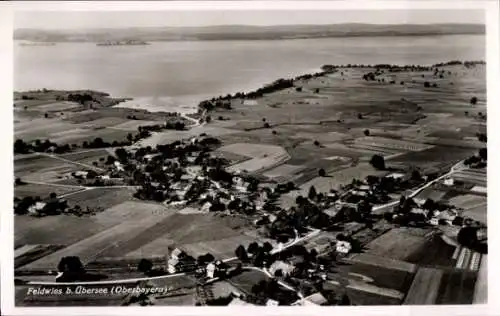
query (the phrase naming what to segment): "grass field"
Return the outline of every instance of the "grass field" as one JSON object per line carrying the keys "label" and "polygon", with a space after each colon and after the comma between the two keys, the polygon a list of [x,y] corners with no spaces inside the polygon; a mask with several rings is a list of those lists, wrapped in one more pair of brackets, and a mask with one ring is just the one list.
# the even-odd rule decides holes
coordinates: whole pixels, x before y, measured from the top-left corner
{"label": "grass field", "polygon": [[290,192],[285,196],[295,199],[298,195],[307,196],[308,193],[311,186],[314,186],[317,192],[328,192],[332,189],[338,189],[342,185],[351,183],[353,179],[357,179],[364,180],[369,175],[381,176],[387,174],[387,171],[379,171],[367,164],[359,164],[358,166],[342,169],[329,174],[327,177],[316,177],[300,186],[299,190]]}
{"label": "grass field", "polygon": [[151,146],[153,147],[159,144],[167,144],[179,140],[188,139],[192,137],[198,136],[203,133],[213,137],[230,134],[235,132],[235,130],[210,126],[201,126],[195,127],[185,131],[178,131],[172,130],[161,132],[153,133],[150,137],[143,140],[138,143],[142,146]]}
{"label": "grass field", "polygon": [[[118,250],[116,255],[124,254],[128,257],[157,256],[165,255],[167,246],[181,247],[193,255],[203,254],[210,251],[214,256],[228,257],[232,257],[235,249],[241,243],[245,244],[252,239],[242,233],[242,229],[247,223],[236,218],[226,217],[224,218],[215,216],[212,214],[174,214],[162,223],[155,226],[145,233],[144,240],[137,239],[135,244],[127,249]],[[154,239],[149,237],[154,235]]]}
{"label": "grass field", "polygon": [[[394,261],[386,265],[381,264],[379,265],[367,260],[368,255],[362,259],[364,260],[356,260],[359,258],[355,258],[356,261],[346,260],[347,264],[339,264],[337,269],[343,273],[347,273],[351,275],[358,276],[357,279],[361,276],[366,279],[368,284],[381,288],[390,289],[405,293],[410,285],[414,270],[407,269],[408,264],[403,263],[399,263],[396,267]],[[386,262],[390,261],[381,257],[377,257],[382,259]],[[359,256],[365,256],[363,253]],[[383,260],[377,260],[380,262]]]}
{"label": "grass field", "polygon": [[420,267],[415,276],[411,286],[408,292],[404,302],[405,305],[431,305],[435,304],[438,294],[439,287],[443,276],[443,271],[438,269]]}
{"label": "grass field", "polygon": [[38,196],[42,198],[48,197],[52,192],[57,194],[58,196],[61,195],[79,191],[82,189],[76,188],[66,187],[46,185],[30,184],[24,184],[26,185],[15,186],[14,191],[14,196],[20,198],[28,197],[29,196],[34,197]]}
{"label": "grass field", "polygon": [[106,209],[126,201],[134,199],[132,196],[136,189],[130,188],[111,188],[96,188],[71,195],[66,198],[69,205],[79,205],[83,208],[87,207],[94,208],[100,207],[101,208]]}
{"label": "grass field", "polygon": [[102,256],[107,251],[113,251],[114,248],[125,247],[127,243],[134,242],[137,235],[144,231],[148,231],[152,227],[156,225],[158,221],[161,221],[172,214],[168,212],[160,212],[156,215],[144,216],[139,219],[126,220],[105,230],[91,236],[75,243],[63,249],[42,258],[25,266],[24,269],[54,269],[62,256],[79,256],[84,264]]}
{"label": "grass field", "polygon": [[450,270],[443,273],[435,304],[451,305],[460,304],[470,304],[473,302],[476,279],[477,279],[477,272],[473,272],[461,270]]}

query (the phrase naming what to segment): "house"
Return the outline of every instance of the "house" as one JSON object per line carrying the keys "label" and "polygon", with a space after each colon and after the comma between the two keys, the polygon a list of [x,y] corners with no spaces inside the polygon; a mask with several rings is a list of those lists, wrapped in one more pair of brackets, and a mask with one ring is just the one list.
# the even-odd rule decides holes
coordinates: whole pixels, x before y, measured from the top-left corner
{"label": "house", "polygon": [[454,179],[452,178],[447,178],[443,181],[444,185],[449,186],[453,186],[454,184]]}
{"label": "house", "polygon": [[387,178],[398,179],[403,179],[405,176],[405,174],[401,173],[393,173],[391,174],[390,174],[386,176]]}
{"label": "house", "polygon": [[341,208],[341,205],[337,205],[335,206],[325,210],[323,210],[323,213],[327,215],[332,218],[336,218],[335,217],[338,213]]}
{"label": "house", "polygon": [[36,202],[36,203],[28,208],[28,212],[31,214],[36,214],[43,210],[45,208],[46,204],[45,202]]}
{"label": "house", "polygon": [[433,218],[428,222],[432,225],[437,226],[439,225],[439,221],[438,218],[434,218],[436,217]]}
{"label": "house", "polygon": [[168,262],[168,267],[167,269],[169,273],[176,273],[186,271],[194,270],[196,267],[196,260],[187,254],[179,248],[175,248],[171,253]]}
{"label": "house", "polygon": [[214,263],[209,263],[206,268],[206,274],[207,278],[214,278],[216,269],[216,267]]}
{"label": "house", "polygon": [[116,169],[120,171],[124,171],[124,169],[122,165],[119,161],[115,161],[114,164]]}
{"label": "house", "polygon": [[281,270],[282,276],[287,276],[291,274],[294,270],[295,268],[293,265],[280,260],[277,260],[270,266],[269,271],[272,275],[275,275],[276,271]]}
{"label": "house", "polygon": [[88,172],[89,171],[77,171],[75,172],[74,172],[73,176],[76,178],[87,178]]}
{"label": "house", "polygon": [[266,306],[278,306],[279,304],[279,302],[275,300],[269,299],[268,299],[266,303]]}
{"label": "house", "polygon": [[347,254],[351,251],[352,247],[352,245],[347,241],[337,241],[336,246],[336,251],[343,254]]}
{"label": "house", "polygon": [[201,207],[201,211],[204,212],[209,212],[212,205],[212,203],[208,202],[207,202]]}
{"label": "house", "polygon": [[110,176],[108,175],[100,175],[98,178],[102,180],[110,180]]}
{"label": "house", "polygon": [[362,185],[358,188],[360,191],[364,191],[367,192],[371,190],[370,186],[368,185]]}
{"label": "house", "polygon": [[413,208],[411,211],[411,213],[418,214],[423,214],[425,216],[427,215],[427,211],[421,208]]}

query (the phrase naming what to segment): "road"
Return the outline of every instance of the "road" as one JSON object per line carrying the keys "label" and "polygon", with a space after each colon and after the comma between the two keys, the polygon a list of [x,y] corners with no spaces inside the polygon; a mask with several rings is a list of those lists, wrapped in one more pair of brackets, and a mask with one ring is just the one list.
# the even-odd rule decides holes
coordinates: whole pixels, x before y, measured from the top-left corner
{"label": "road", "polygon": [[[463,161],[460,161],[451,167],[449,172],[433,180],[426,183],[420,187],[416,189],[415,189],[406,197],[409,198],[413,198],[419,194],[421,192],[432,185],[441,180],[462,169],[463,165]],[[375,214],[379,214],[383,213],[386,209],[394,206],[398,204],[400,200],[396,200],[382,205],[377,205],[372,208],[372,212]]]}

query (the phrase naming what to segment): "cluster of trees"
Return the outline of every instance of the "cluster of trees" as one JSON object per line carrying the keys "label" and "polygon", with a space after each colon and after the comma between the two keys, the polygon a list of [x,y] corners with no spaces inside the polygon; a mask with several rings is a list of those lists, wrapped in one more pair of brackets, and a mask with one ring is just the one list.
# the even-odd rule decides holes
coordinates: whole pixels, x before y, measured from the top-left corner
{"label": "cluster of trees", "polygon": [[70,101],[79,103],[83,105],[88,101],[95,101],[92,95],[86,93],[82,94],[77,93],[75,94],[70,94],[67,96],[67,100]]}
{"label": "cluster of trees", "polygon": [[46,152],[51,151],[55,153],[64,153],[68,152],[72,149],[70,145],[67,144],[63,145],[59,145],[49,140],[42,141],[38,139],[31,143],[27,143],[21,139],[17,139],[14,143],[14,154],[24,154],[32,152]]}
{"label": "cluster of trees", "polygon": [[66,201],[62,201],[58,199],[56,193],[50,193],[49,197],[43,200],[39,197],[34,198],[30,196],[25,197],[21,199],[17,198],[14,198],[14,213],[18,215],[23,215],[29,213],[29,208],[33,206],[38,202],[46,202],[43,208],[37,211],[37,214],[33,214],[38,216],[53,215],[57,215],[62,213],[68,206]]}
{"label": "cluster of trees", "polygon": [[479,227],[467,226],[461,228],[457,236],[457,241],[463,246],[474,250],[481,253],[486,254],[488,250],[487,249],[487,243],[479,240],[478,237],[478,233]]}
{"label": "cluster of trees", "polygon": [[386,169],[384,157],[380,155],[374,154],[376,155],[373,155],[369,162],[375,169],[380,170],[384,170]]}
{"label": "cluster of trees", "polygon": [[478,150],[478,154],[470,157],[464,160],[464,164],[472,168],[482,168],[486,167],[487,161],[487,149],[486,147]]}
{"label": "cluster of trees", "polygon": [[276,301],[281,305],[290,305],[299,299],[298,295],[293,291],[285,289],[280,286],[274,278],[270,280],[262,280],[253,286],[251,290],[252,297],[249,299],[254,301],[255,303],[260,305],[264,305],[268,299],[272,299]]}
{"label": "cluster of trees", "polygon": [[61,258],[56,269],[63,274],[55,280],[58,282],[66,282],[89,281],[96,281],[101,280],[107,278],[107,276],[100,274],[92,274],[87,272],[84,267],[79,257],[75,256],[67,256]]}

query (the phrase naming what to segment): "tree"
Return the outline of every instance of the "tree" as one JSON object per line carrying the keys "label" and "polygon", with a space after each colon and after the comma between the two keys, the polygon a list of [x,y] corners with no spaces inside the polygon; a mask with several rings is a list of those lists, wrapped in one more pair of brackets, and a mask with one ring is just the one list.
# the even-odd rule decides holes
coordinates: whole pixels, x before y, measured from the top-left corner
{"label": "tree", "polygon": [[311,186],[309,190],[308,197],[310,200],[314,200],[316,198],[317,194],[316,190],[314,186]]}
{"label": "tree", "polygon": [[270,253],[272,251],[273,247],[269,242],[265,242],[262,247],[263,251],[266,253]]}
{"label": "tree", "polygon": [[419,171],[415,169],[414,169],[411,174],[411,179],[415,181],[418,181],[422,180],[422,177]]}
{"label": "tree", "polygon": [[385,168],[385,162],[384,157],[376,154],[374,155],[373,155],[370,161],[370,164],[376,169],[380,170],[384,170]]}
{"label": "tree", "polygon": [[487,148],[482,148],[480,149],[479,150],[479,155],[481,159],[486,160],[487,160]]}
{"label": "tree", "polygon": [[256,243],[258,242],[254,242],[250,243],[247,249],[247,252],[253,255],[258,251],[259,247],[260,246]]}
{"label": "tree", "polygon": [[478,101],[477,97],[473,96],[470,100],[470,104],[472,105],[476,105]]}
{"label": "tree", "polygon": [[77,274],[81,274],[85,272],[85,270],[82,263],[81,262],[80,258],[76,256],[68,256],[61,258],[61,259],[58,265],[58,271],[65,273]]}
{"label": "tree", "polygon": [[427,81],[424,82],[424,87],[427,88],[431,87],[430,86],[430,83]]}
{"label": "tree", "polygon": [[50,200],[51,199],[53,199],[57,198],[57,194],[55,192],[51,192],[49,195]]}
{"label": "tree", "polygon": [[315,140],[313,144],[316,146],[320,146],[320,142],[316,140]]}
{"label": "tree", "polygon": [[477,134],[478,140],[481,142],[485,142],[486,144],[487,140],[487,135],[483,133],[479,133]]}
{"label": "tree", "polygon": [[364,133],[365,136],[369,136],[370,135],[370,131],[367,129],[365,129],[363,133]]}
{"label": "tree", "polygon": [[266,122],[265,124],[264,122],[264,128],[270,128],[270,124]]}
{"label": "tree", "polygon": [[358,115],[358,119],[363,119],[363,115],[360,113],[358,113],[357,117]]}
{"label": "tree", "polygon": [[146,274],[150,272],[151,272],[152,268],[153,268],[153,264],[150,260],[146,259],[142,258],[144,259],[141,259],[138,265],[138,270]]}
{"label": "tree", "polygon": [[245,246],[240,245],[236,248],[235,253],[235,254],[238,259],[242,261],[244,261],[248,260],[248,256],[247,252],[244,247]]}
{"label": "tree", "polygon": [[324,177],[326,176],[326,172],[325,169],[321,168],[320,170],[319,168],[318,174],[320,177]]}

